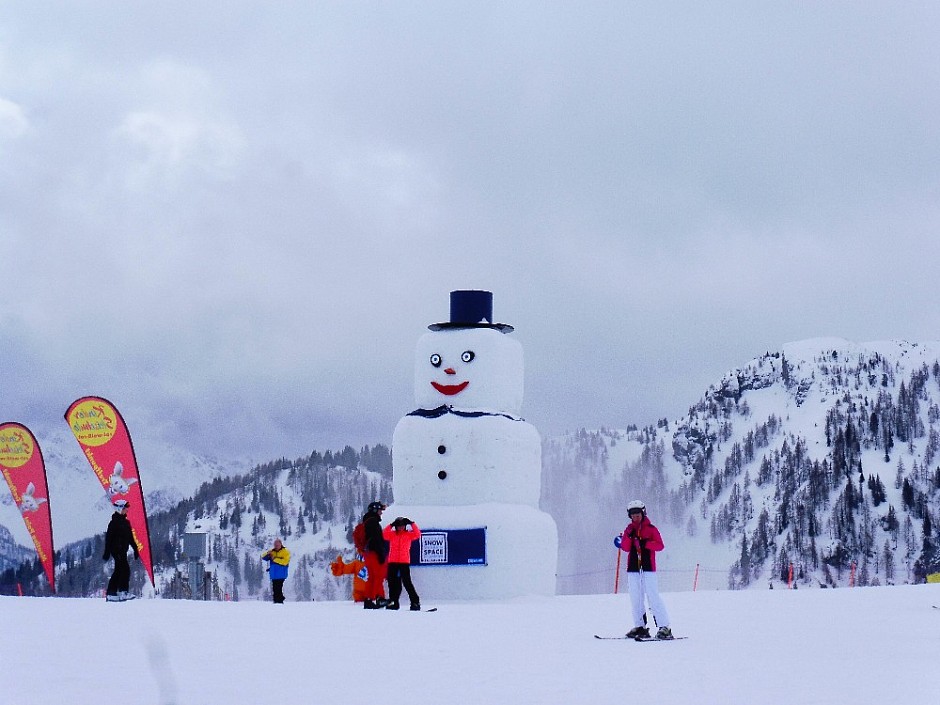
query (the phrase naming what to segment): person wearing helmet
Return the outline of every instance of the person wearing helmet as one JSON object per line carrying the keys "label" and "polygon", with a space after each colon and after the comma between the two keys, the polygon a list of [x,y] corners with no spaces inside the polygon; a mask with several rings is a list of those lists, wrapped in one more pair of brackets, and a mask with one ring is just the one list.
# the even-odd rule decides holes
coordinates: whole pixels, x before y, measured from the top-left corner
{"label": "person wearing helmet", "polygon": [[420,611],[420,599],[411,579],[410,566],[411,558],[410,554],[413,541],[420,538],[421,532],[417,524],[407,517],[398,517],[384,529],[383,535],[389,546],[388,575],[389,599],[386,609],[395,610],[399,609],[399,601],[403,585],[409,597],[411,611]]}
{"label": "person wearing helmet", "polygon": [[365,609],[377,609],[385,607],[388,602],[384,597],[384,583],[387,571],[388,544],[383,537],[383,529],[381,523],[381,516],[386,506],[383,502],[373,501],[368,506],[367,511],[362,520],[365,537],[363,558],[365,562],[368,576],[366,582],[363,605]]}
{"label": "person wearing helmet", "polygon": [[648,601],[655,623],[659,628],[655,638],[662,639],[673,639],[668,613],[658,591],[655,553],[664,549],[660,531],[649,521],[644,503],[638,500],[633,500],[627,506],[630,522],[621,534],[614,539],[615,546],[628,554],[627,563],[628,590],[630,594],[634,627],[625,635],[630,638],[650,638],[650,632],[645,623],[646,601]]}
{"label": "person wearing helmet", "polygon": [[112,503],[114,511],[106,531],[103,560],[114,559],[114,567],[112,575],[108,583],[106,594],[106,600],[110,602],[119,602],[135,599],[135,595],[129,592],[130,568],[127,556],[128,548],[133,547],[134,557],[139,560],[139,552],[127,514],[130,504],[127,500],[120,499]]}

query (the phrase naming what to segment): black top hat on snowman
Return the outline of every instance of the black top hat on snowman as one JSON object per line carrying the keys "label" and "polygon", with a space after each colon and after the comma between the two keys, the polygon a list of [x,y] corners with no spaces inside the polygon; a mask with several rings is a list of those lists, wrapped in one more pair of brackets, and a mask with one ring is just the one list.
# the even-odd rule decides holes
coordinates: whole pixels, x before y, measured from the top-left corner
{"label": "black top hat on snowman", "polygon": [[514,327],[508,324],[494,323],[492,317],[493,297],[492,292],[480,290],[458,290],[450,292],[450,321],[428,325],[428,328],[433,331],[467,328],[490,328],[506,333],[513,331]]}

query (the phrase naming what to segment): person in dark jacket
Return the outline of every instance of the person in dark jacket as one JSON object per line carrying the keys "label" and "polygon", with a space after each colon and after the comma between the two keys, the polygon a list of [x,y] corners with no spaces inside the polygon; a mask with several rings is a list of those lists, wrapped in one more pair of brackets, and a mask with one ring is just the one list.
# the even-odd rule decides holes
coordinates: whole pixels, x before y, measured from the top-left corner
{"label": "person in dark jacket", "polygon": [[377,609],[385,607],[388,602],[384,597],[384,583],[387,571],[387,565],[388,545],[383,536],[383,529],[381,523],[381,515],[387,505],[375,500],[368,505],[367,511],[362,520],[365,533],[365,551],[363,556],[368,574],[363,604],[365,609]]}
{"label": "person in dark jacket", "polygon": [[628,513],[630,522],[621,534],[614,539],[614,543],[617,548],[628,553],[627,564],[628,589],[630,594],[634,627],[625,636],[633,638],[648,638],[650,634],[645,617],[646,607],[644,601],[648,600],[656,624],[659,628],[655,638],[662,639],[673,639],[668,613],[658,591],[655,553],[662,550],[664,546],[659,530],[652,524],[646,514],[646,508],[643,502],[635,500],[628,503]]}
{"label": "person in dark jacket", "polygon": [[262,560],[269,562],[268,570],[272,585],[273,602],[276,604],[283,604],[285,600],[283,592],[283,585],[285,580],[288,576],[290,557],[290,552],[282,543],[280,539],[275,539],[272,549],[266,552],[262,556]]}
{"label": "person in dark jacket", "polygon": [[115,602],[133,599],[137,597],[129,592],[130,568],[127,555],[128,548],[133,547],[134,558],[139,560],[139,553],[130,523],[126,515],[130,504],[125,500],[118,500],[113,503],[114,511],[106,532],[103,560],[114,559],[114,567],[112,575],[108,583],[106,600]]}

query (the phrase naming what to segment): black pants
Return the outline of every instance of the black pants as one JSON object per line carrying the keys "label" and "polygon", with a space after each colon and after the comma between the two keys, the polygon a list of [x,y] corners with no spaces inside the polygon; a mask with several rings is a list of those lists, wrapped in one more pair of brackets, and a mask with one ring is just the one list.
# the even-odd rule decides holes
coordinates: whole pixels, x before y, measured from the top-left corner
{"label": "black pants", "polygon": [[285,579],[281,578],[282,579],[272,579],[273,601],[276,604],[284,603],[285,599],[283,592],[283,586]]}
{"label": "black pants", "polygon": [[410,574],[410,565],[406,563],[389,563],[387,578],[389,590],[389,598],[391,602],[398,603],[402,590],[403,585],[410,599],[412,605],[420,605],[420,598],[413,585]]}
{"label": "black pants", "polygon": [[116,595],[120,592],[129,592],[130,568],[129,563],[126,555],[114,555],[114,567],[112,575],[108,583],[107,590],[107,595]]}

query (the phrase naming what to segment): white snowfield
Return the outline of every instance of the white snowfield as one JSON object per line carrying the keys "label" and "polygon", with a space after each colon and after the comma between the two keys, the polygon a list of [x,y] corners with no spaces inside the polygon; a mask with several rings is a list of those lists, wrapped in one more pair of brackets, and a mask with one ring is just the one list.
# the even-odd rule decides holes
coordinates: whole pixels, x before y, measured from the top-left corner
{"label": "white snowfield", "polygon": [[940,620],[940,585],[826,590],[709,591],[665,594],[675,633],[690,638],[669,643],[596,640],[592,634],[619,634],[628,629],[628,595],[535,597],[502,601],[441,603],[436,613],[365,611],[349,602],[272,604],[265,602],[213,603],[145,599],[111,605],[102,599],[0,598],[0,665],[5,678],[0,702],[21,705],[100,705],[111,701],[139,705],[253,705],[257,703],[371,705],[381,701],[416,705],[467,704],[548,705],[641,703],[645,705],[866,704],[934,702]]}

